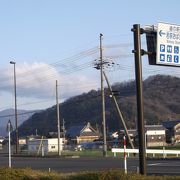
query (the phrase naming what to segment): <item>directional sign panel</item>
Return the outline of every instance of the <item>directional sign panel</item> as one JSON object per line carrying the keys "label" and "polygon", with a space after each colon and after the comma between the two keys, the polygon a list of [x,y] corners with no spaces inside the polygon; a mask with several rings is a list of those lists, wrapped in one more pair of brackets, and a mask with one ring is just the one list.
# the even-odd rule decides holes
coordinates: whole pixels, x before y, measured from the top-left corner
{"label": "directional sign panel", "polygon": [[157,36],[157,49],[156,64],[166,65],[175,66],[180,66],[180,26],[178,25],[163,23],[158,23]]}

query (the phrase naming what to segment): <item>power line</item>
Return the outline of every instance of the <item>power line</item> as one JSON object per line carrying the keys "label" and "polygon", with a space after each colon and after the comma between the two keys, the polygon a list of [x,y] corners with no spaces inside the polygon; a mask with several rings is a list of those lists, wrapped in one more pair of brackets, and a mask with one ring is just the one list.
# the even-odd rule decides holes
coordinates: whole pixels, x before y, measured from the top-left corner
{"label": "power line", "polygon": [[[35,113],[41,111],[39,110],[34,110],[36,111],[32,111],[21,113],[17,113],[18,117],[19,116],[27,114]],[[10,114],[8,115],[1,115],[0,118],[2,118],[13,117],[14,115],[15,114]]]}

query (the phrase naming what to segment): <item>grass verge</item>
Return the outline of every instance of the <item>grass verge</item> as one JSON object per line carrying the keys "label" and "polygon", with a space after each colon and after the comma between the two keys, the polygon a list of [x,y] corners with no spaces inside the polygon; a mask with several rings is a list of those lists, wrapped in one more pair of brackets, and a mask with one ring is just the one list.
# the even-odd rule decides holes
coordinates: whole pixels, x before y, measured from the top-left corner
{"label": "grass verge", "polygon": [[121,170],[113,170],[97,172],[90,172],[74,173],[70,173],[66,174],[54,172],[37,171],[27,168],[26,169],[0,168],[0,180],[147,180],[180,180],[180,176],[142,176],[138,174],[133,173],[123,174],[125,173]]}

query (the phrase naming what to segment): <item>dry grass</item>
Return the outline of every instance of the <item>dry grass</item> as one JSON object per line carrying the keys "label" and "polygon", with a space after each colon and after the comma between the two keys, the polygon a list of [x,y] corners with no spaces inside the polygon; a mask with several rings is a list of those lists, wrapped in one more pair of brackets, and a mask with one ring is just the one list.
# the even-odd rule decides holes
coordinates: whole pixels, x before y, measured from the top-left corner
{"label": "dry grass", "polygon": [[20,169],[0,168],[0,180],[180,180],[180,177],[170,176],[143,176],[133,173],[124,174],[124,172],[120,170],[114,170],[99,172],[87,172],[66,174],[54,172],[36,171],[28,168],[24,169]]}

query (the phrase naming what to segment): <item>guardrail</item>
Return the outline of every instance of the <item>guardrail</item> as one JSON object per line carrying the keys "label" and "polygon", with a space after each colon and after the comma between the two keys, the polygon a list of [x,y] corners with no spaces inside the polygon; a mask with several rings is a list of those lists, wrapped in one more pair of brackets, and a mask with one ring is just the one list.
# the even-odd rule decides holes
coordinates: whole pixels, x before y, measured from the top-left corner
{"label": "guardrail", "polygon": [[[155,156],[155,154],[162,154],[164,159],[165,157],[166,159],[167,155],[176,155],[177,158],[180,154],[180,150],[167,150],[164,148],[162,149],[146,149],[146,154],[152,154],[154,158]],[[114,157],[116,157],[117,153],[124,153],[124,149],[122,148],[112,148],[112,150],[110,150],[114,153]],[[126,149],[125,153],[126,152],[128,156],[129,158],[129,154],[139,153],[139,149]]]}

